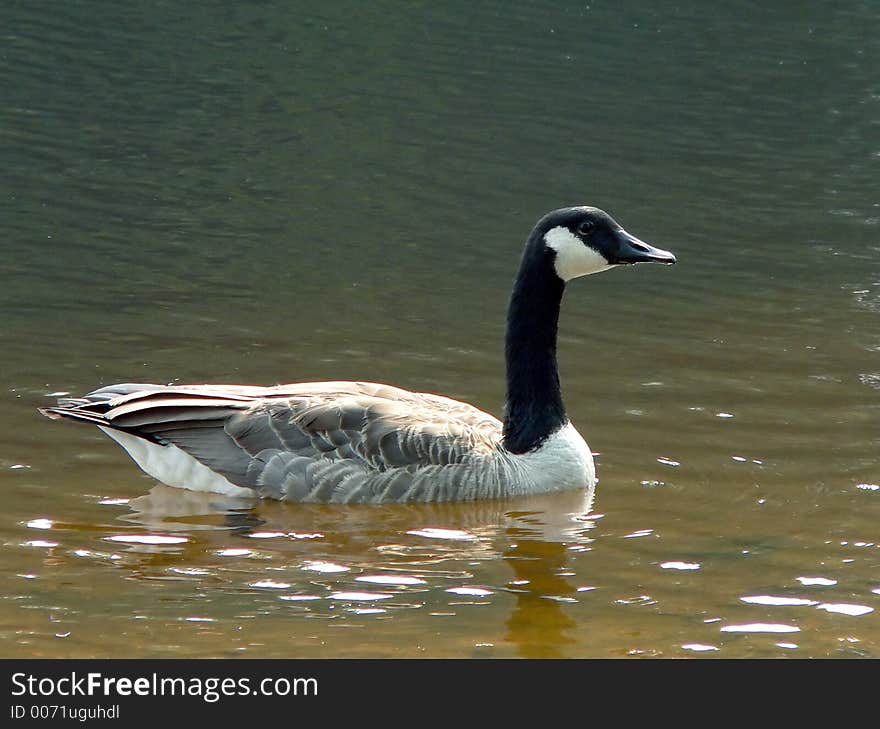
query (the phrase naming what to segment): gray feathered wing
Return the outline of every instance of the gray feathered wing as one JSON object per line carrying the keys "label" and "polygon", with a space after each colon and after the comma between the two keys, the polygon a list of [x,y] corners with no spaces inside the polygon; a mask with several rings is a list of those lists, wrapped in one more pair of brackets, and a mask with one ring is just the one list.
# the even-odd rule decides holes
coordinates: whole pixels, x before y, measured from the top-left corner
{"label": "gray feathered wing", "polygon": [[234,484],[254,489],[260,496],[294,501],[349,502],[447,501],[484,497],[500,486],[501,423],[494,417],[467,404],[436,395],[416,393],[381,384],[349,382],[298,383],[270,388],[219,385],[169,386],[131,384],[111,386],[42,411],[51,417],[68,417],[124,431],[162,445],[173,444]]}

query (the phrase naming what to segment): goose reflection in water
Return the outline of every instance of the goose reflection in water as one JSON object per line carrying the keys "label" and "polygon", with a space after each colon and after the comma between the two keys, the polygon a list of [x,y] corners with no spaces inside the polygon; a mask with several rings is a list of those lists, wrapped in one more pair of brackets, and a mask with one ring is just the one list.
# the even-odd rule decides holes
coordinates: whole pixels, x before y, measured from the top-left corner
{"label": "goose reflection in water", "polygon": [[[461,602],[490,600],[497,609],[503,601],[498,596],[508,593],[514,597],[513,611],[497,623],[497,636],[523,658],[566,657],[566,646],[575,642],[575,624],[565,603],[574,601],[578,588],[566,574],[574,555],[588,547],[593,491],[567,492],[493,502],[368,506],[291,505],[184,491],[157,485],[148,494],[129,501],[130,512],[119,519],[150,533],[187,536],[188,542],[177,550],[141,544],[128,546],[121,562],[139,576],[169,571],[199,574],[203,581],[223,571],[217,565],[218,555],[268,554],[272,565],[283,566],[274,579],[295,595],[316,592],[316,572],[284,569],[291,563],[321,572],[319,583],[328,593],[377,590],[392,597],[380,605],[392,614],[397,606],[454,612],[464,618]],[[266,559],[235,563],[236,579],[252,583],[266,577]],[[327,603],[317,598],[311,601],[280,603],[313,615]],[[468,585],[488,585],[489,589],[467,588],[453,599],[448,590],[458,580]],[[378,586],[358,579],[376,573],[384,576]],[[505,563],[511,571],[499,576],[492,563]],[[406,575],[395,585],[392,575]],[[238,588],[230,599],[242,599]],[[381,509],[382,520],[376,520],[377,509]],[[215,589],[229,589],[219,582]]]}

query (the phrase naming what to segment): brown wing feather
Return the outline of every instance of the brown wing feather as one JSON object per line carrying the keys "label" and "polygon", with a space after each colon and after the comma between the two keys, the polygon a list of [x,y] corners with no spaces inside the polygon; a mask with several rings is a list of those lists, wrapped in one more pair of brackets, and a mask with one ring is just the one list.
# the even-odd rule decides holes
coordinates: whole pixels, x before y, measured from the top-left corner
{"label": "brown wing feather", "polygon": [[[161,442],[174,444],[235,484],[256,489],[261,495],[294,500],[391,500],[412,497],[414,491],[427,493],[433,486],[422,477],[492,453],[500,444],[501,424],[496,418],[467,404],[436,395],[412,392],[379,383],[326,382],[282,385],[276,387],[123,385],[105,388],[51,410],[51,414],[115,427]],[[457,469],[447,472],[446,487],[452,489],[464,474]]]}

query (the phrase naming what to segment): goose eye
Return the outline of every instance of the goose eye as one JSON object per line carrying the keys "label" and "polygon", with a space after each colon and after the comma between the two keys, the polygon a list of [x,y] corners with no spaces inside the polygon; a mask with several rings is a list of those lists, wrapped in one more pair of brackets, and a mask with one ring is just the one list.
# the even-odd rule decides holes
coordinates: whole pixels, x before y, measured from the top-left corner
{"label": "goose eye", "polygon": [[593,230],[595,226],[594,222],[587,220],[585,220],[578,224],[577,230],[579,234],[584,235],[589,235]]}

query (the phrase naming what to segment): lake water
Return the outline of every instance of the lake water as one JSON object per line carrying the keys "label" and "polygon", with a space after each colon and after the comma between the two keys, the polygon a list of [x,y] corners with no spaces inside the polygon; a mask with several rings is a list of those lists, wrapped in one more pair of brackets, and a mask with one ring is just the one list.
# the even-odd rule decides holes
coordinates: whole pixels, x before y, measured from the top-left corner
{"label": "lake water", "polygon": [[[0,519],[0,655],[7,657],[413,657],[880,657],[880,204],[877,181],[880,158],[880,13],[872,1],[709,4],[491,2],[480,3],[242,3],[231,5],[6,3],[0,13],[3,255],[0,259],[0,481],[5,504]],[[569,415],[599,456],[596,494],[568,493],[524,501],[432,506],[339,507],[242,502],[159,487],[96,429],[46,421],[35,410],[62,394],[122,381],[275,383],[322,379],[374,380],[449,395],[499,414],[504,395],[502,347],[505,306],[523,242],[538,216],[569,203],[608,209],[630,232],[678,254],[677,267],[643,266],[576,281],[566,294],[560,328],[560,367]]]}

